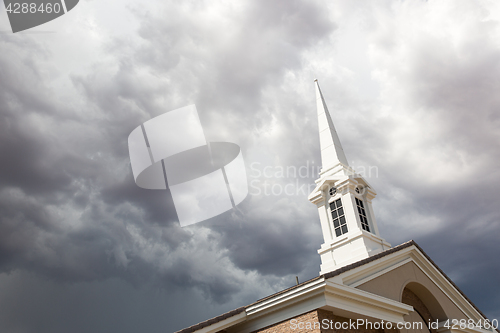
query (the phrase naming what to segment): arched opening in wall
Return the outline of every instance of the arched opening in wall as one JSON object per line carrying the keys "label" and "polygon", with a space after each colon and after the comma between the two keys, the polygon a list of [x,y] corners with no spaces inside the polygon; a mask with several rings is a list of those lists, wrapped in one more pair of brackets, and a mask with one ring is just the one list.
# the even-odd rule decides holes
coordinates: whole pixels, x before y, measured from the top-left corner
{"label": "arched opening in wall", "polygon": [[401,302],[412,306],[416,310],[404,317],[406,323],[411,323],[412,325],[407,325],[406,328],[401,330],[401,333],[434,333],[435,330],[430,325],[431,322],[446,320],[446,314],[439,303],[429,290],[419,283],[411,282],[405,286],[401,298]]}

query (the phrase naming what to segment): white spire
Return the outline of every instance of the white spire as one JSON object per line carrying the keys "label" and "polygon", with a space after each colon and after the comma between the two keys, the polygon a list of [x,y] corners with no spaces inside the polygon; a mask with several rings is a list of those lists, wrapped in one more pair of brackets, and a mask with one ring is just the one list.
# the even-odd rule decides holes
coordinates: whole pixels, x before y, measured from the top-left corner
{"label": "white spire", "polygon": [[322,166],[323,170],[326,170],[340,163],[348,167],[348,162],[336,131],[319,86],[318,80],[315,80],[316,86],[316,97],[318,121],[320,138],[320,143]]}
{"label": "white spire", "polygon": [[390,248],[390,244],[380,237],[372,206],[372,200],[376,197],[376,192],[361,175],[355,173],[349,166],[317,81],[316,79],[316,88],[317,106],[322,164],[322,170],[316,183],[316,187],[307,199],[317,206],[324,239],[324,243],[318,251],[321,257],[321,275],[376,254]]}

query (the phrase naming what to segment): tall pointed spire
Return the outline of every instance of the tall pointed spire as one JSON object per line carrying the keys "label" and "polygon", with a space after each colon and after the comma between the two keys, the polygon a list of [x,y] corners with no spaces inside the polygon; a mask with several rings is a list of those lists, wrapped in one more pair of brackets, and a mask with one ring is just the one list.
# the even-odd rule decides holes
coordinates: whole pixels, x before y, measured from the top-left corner
{"label": "tall pointed spire", "polygon": [[321,157],[323,170],[327,170],[341,163],[345,166],[348,166],[348,162],[339,139],[329,112],[325,102],[317,79],[315,80],[316,90],[316,97],[318,121],[320,138]]}
{"label": "tall pointed spire", "polygon": [[391,246],[380,236],[372,206],[372,200],[376,197],[376,192],[361,175],[354,172],[349,166],[323,97],[317,80],[315,80],[322,166],[315,188],[308,198],[318,208],[324,241],[318,252],[321,257],[321,275],[376,254]]}

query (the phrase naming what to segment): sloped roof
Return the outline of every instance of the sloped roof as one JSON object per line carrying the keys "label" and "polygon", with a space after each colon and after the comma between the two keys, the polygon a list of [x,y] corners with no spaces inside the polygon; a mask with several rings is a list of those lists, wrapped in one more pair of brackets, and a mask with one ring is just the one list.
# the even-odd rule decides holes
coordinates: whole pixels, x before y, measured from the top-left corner
{"label": "sloped roof", "polygon": [[174,333],[187,333],[196,332],[196,331],[209,326],[226,319],[241,313],[245,311],[247,307],[248,306],[244,306],[231,311],[230,311],[218,316],[208,320],[189,327],[176,332]]}
{"label": "sloped roof", "polygon": [[386,256],[412,246],[415,246],[426,258],[470,304],[485,318],[487,318],[475,305],[435,263],[422,249],[413,239],[404,243],[367,258],[314,278],[260,299],[253,303],[236,309],[189,327],[176,332],[174,333],[192,333],[243,312],[248,308],[254,305],[292,290],[300,287],[311,282],[322,278],[327,279],[337,276],[343,273],[369,263]]}

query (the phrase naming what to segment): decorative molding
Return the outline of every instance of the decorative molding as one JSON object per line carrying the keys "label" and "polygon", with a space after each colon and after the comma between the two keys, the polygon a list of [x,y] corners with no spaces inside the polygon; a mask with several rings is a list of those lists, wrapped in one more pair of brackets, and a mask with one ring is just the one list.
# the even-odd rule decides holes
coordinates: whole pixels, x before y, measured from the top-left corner
{"label": "decorative molding", "polygon": [[264,300],[253,305],[248,307],[246,311],[249,316],[254,316],[258,313],[263,312],[273,307],[273,311],[278,307],[282,306],[285,302],[287,306],[294,302],[297,302],[299,297],[306,295],[312,296],[311,294],[319,290],[320,292],[325,285],[324,277],[319,279],[314,280],[299,287],[278,295]]}
{"label": "decorative molding", "polygon": [[403,316],[408,314],[413,311],[413,307],[409,305],[386,298],[372,293],[326,280],[326,292],[327,296],[326,301],[328,307],[335,308],[353,313],[358,317],[359,315],[364,316],[371,317],[378,320],[383,320],[393,322],[399,322],[403,321]]}

